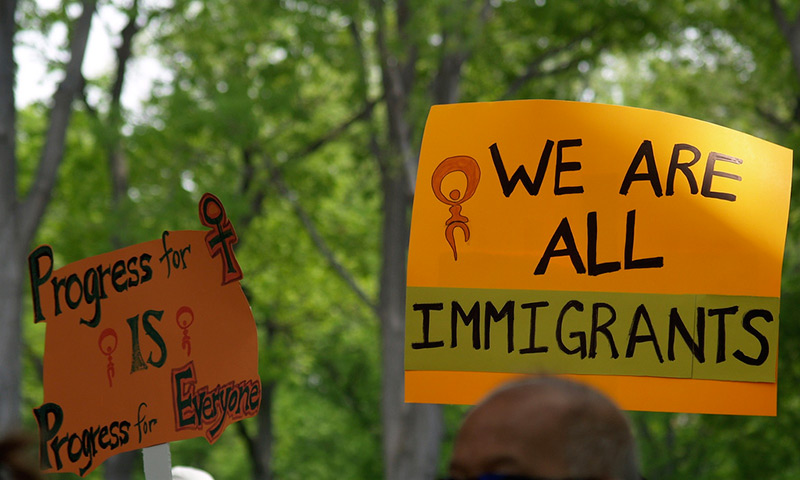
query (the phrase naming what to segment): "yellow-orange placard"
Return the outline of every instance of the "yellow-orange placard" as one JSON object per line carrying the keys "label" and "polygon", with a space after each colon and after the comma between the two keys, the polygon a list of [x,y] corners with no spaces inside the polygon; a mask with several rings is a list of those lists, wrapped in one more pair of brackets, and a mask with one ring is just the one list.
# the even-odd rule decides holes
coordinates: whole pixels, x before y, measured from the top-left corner
{"label": "yellow-orange placard", "polygon": [[405,357],[407,402],[472,403],[495,384],[513,375],[542,373],[569,374],[605,390],[627,409],[644,410],[775,415],[780,283],[790,192],[792,151],[714,124],[666,113],[626,107],[569,102],[532,100],[433,106],[425,128],[415,194],[408,265]]}
{"label": "yellow-orange placard", "polygon": [[64,471],[86,475],[112,454],[203,435],[213,444],[231,422],[256,415],[260,405],[261,385],[258,373],[257,334],[252,314],[239,282],[243,274],[232,252],[237,236],[218,199],[207,193],[200,201],[199,216],[207,231],[165,231],[161,238],[79,261],[54,270],[52,248],[39,246],[29,256],[35,322],[47,321],[44,362],[44,403],[34,410],[40,433],[40,466],[47,472]]}

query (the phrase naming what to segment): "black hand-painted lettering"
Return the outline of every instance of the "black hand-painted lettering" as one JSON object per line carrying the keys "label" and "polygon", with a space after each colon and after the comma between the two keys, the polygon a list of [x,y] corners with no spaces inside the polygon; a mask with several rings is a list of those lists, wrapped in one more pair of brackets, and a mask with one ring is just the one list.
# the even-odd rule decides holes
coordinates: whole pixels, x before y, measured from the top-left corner
{"label": "black hand-painted lettering", "polygon": [[[33,410],[38,425],[39,437],[40,466],[42,470],[52,468],[49,454],[47,448],[48,442],[55,438],[59,431],[63,423],[64,417],[63,409],[58,404],[52,403],[46,403]],[[57,464],[57,468],[61,468],[62,464],[60,458],[56,457]]]}
{"label": "black hand-painted lettering", "polygon": [[545,301],[540,301],[538,302],[526,303],[521,305],[522,309],[531,309],[530,319],[529,342],[528,347],[524,348],[519,351],[520,354],[541,353],[546,353],[550,348],[546,346],[536,346],[535,338],[536,326],[536,310],[540,307],[545,307],[549,306],[549,302]]}
{"label": "black hand-painted lettering", "polygon": [[581,163],[576,161],[568,162],[563,161],[563,149],[573,147],[580,147],[582,144],[582,139],[570,139],[566,140],[559,140],[557,143],[557,150],[555,170],[555,180],[554,195],[575,194],[579,194],[584,192],[583,186],[579,185],[561,187],[561,173],[569,171],[579,171],[581,168]]}
{"label": "black hand-painted lettering", "polygon": [[762,309],[753,309],[745,313],[743,319],[743,328],[759,342],[759,354],[755,357],[751,357],[738,349],[732,354],[736,359],[747,365],[754,366],[760,366],[766,361],[769,355],[770,349],[769,343],[766,337],[758,330],[754,327],[752,323],[755,318],[761,318],[767,323],[773,322],[773,316],[770,311]]}
{"label": "black hand-painted lettering", "polygon": [[422,349],[444,347],[444,340],[434,341],[430,341],[430,311],[443,311],[443,303],[418,303],[413,305],[413,311],[422,311],[422,324],[423,342],[413,342],[411,345],[412,349]]}
{"label": "black hand-painted lettering", "polygon": [[597,240],[598,236],[597,215],[597,211],[592,211],[587,214],[588,247],[587,252],[588,275],[595,276],[620,270],[621,266],[620,261],[614,261],[597,263]]}
{"label": "black hand-painted lettering", "polygon": [[[611,352],[611,358],[615,359],[619,357],[619,354],[615,344],[613,336],[608,328],[616,321],[616,310],[610,305],[603,302],[597,302],[592,305],[592,323],[589,350],[589,358],[596,358],[597,354],[597,337],[598,333],[602,333],[608,341]],[[601,308],[609,312],[609,318],[603,323],[599,325],[600,312]]]}
{"label": "black hand-painted lettering", "polygon": [[[44,313],[42,312],[40,287],[45,284],[51,275],[53,270],[53,252],[51,247],[47,245],[43,245],[36,248],[28,257],[30,279],[34,316],[34,324],[46,320]],[[42,273],[40,260],[45,257],[48,261],[48,265],[45,272]]]}
{"label": "black hand-painted lettering", "polygon": [[701,193],[704,197],[720,199],[732,202],[736,200],[736,195],[730,193],[714,191],[711,189],[712,185],[713,177],[717,176],[737,181],[741,181],[742,177],[738,175],[726,172],[715,170],[716,161],[721,161],[739,165],[743,163],[743,159],[715,152],[711,152],[708,157],[704,175]]}
{"label": "black hand-painted lettering", "polygon": [[[674,183],[676,171],[680,170],[686,179],[688,183],[691,194],[696,194],[698,190],[697,182],[693,173],[690,168],[697,163],[701,157],[700,150],[690,144],[680,143],[674,145],[667,176],[666,191],[666,195],[670,196],[674,195]],[[688,151],[692,153],[693,158],[688,162],[679,162],[681,151]]]}
{"label": "black hand-painted lettering", "polygon": [[675,332],[678,332],[692,354],[700,363],[704,363],[705,359],[705,320],[704,309],[700,308],[697,309],[696,329],[697,343],[688,329],[675,306],[670,310],[669,319],[668,348],[668,353],[667,357],[671,361],[675,360],[674,346],[676,337]]}
{"label": "black hand-painted lettering", "polygon": [[151,353],[148,359],[148,363],[157,368],[161,367],[165,363],[167,356],[167,352],[166,345],[163,338],[150,322],[150,318],[155,318],[155,320],[160,321],[164,312],[164,311],[148,310],[143,314],[142,319],[143,327],[146,333],[158,347],[160,351],[159,359],[154,361]]}
{"label": "black hand-painted lettering", "polygon": [[[636,309],[633,316],[625,358],[631,358],[634,356],[636,345],[645,342],[652,342],[654,350],[660,364],[664,362],[655,332],[648,312],[644,304],[640,304]],[[643,319],[648,330],[648,334],[638,335],[639,322]]]}
{"label": "black hand-painted lettering", "polygon": [[624,256],[624,267],[626,270],[631,269],[658,268],[663,268],[664,260],[662,256],[637,259],[633,258],[635,227],[636,211],[632,210],[627,213],[626,222],[626,230]]}
{"label": "black hand-painted lettering", "polygon": [[708,316],[718,316],[717,343],[717,348],[716,363],[721,363],[726,361],[726,330],[725,317],[728,315],[733,315],[737,313],[739,309],[737,305],[724,308],[710,309],[708,311]]}
{"label": "black hand-painted lettering", "polygon": [[547,140],[542,152],[534,180],[532,182],[523,165],[519,166],[510,179],[509,178],[499,151],[496,142],[489,147],[493,161],[504,196],[509,197],[516,187],[517,183],[521,182],[529,195],[533,196],[538,195],[554,144],[553,140]]}
{"label": "black hand-painted lettering", "polygon": [[481,348],[480,335],[480,307],[479,302],[475,302],[467,314],[456,300],[451,303],[451,349],[457,346],[457,330],[459,316],[466,327],[472,324],[472,339],[473,347],[476,351]]}
{"label": "black hand-painted lettering", "polygon": [[95,269],[90,269],[86,271],[84,275],[83,290],[84,298],[87,304],[95,303],[95,309],[94,314],[91,320],[80,319],[80,323],[92,328],[99,325],[101,317],[101,299],[103,298],[102,287],[100,283],[100,275],[97,271],[102,270],[102,266],[99,266]]}
{"label": "black hand-painted lettering", "polygon": [[[577,274],[587,273],[579,252],[567,217],[564,217],[557,228],[552,237],[535,269],[534,274],[539,275],[545,274],[551,258],[558,256],[569,256]],[[557,249],[558,245],[562,239],[565,246],[561,249]]]}
{"label": "black hand-painted lettering", "polygon": [[[650,140],[644,140],[637,151],[627,171],[622,183],[619,194],[627,195],[633,181],[649,181],[656,197],[662,196],[662,191],[654,154],[652,144]],[[636,173],[644,158],[647,170],[643,173]]]}
{"label": "black hand-painted lettering", "polygon": [[488,300],[485,307],[484,329],[485,329],[484,349],[490,350],[490,332],[492,322],[498,322],[505,318],[507,319],[507,349],[508,353],[514,352],[514,313],[515,301],[507,301],[503,306],[499,312],[492,302]]}
{"label": "black hand-painted lettering", "polygon": [[142,355],[140,346],[138,322],[139,322],[139,315],[136,315],[127,319],[127,322],[130,328],[131,332],[132,350],[131,373],[142,370],[146,370],[147,366]]}
{"label": "black hand-painted lettering", "polygon": [[584,304],[577,300],[569,300],[564,306],[558,316],[556,328],[556,339],[559,347],[563,352],[571,355],[573,354],[580,353],[580,358],[583,359],[587,356],[586,345],[586,336],[585,332],[579,331],[570,332],[569,337],[572,338],[578,338],[579,342],[578,346],[572,349],[569,349],[564,342],[563,339],[562,329],[565,315],[570,309],[574,309],[580,312],[584,311]]}

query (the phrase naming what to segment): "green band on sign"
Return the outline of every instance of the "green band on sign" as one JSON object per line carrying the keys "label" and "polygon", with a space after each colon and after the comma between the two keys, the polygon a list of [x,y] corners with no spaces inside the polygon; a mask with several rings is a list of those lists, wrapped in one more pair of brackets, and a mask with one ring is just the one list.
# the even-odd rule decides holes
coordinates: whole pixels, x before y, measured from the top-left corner
{"label": "green band on sign", "polygon": [[760,382],[774,382],[779,320],[779,299],[763,297],[509,290],[409,287],[407,291],[405,365],[406,370],[441,370],[527,373],[627,375]]}

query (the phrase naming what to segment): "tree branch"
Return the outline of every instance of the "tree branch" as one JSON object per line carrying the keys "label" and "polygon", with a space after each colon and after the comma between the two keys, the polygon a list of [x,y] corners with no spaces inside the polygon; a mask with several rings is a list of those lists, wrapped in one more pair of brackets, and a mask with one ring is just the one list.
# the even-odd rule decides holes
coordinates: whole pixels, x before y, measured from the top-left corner
{"label": "tree branch", "polygon": [[779,4],[777,0],[770,0],[769,2],[772,13],[775,20],[784,36],[788,39],[790,38],[793,25],[790,24],[786,16],[785,12]]}
{"label": "tree branch", "polygon": [[318,366],[326,373],[330,380],[329,384],[337,386],[335,390],[328,389],[324,383],[317,388],[324,397],[337,399],[356,420],[361,427],[370,432],[374,424],[359,398],[357,385],[358,381],[354,382],[351,377],[342,373],[336,366],[336,362],[325,361],[321,361]]}
{"label": "tree branch", "polygon": [[524,73],[511,84],[501,98],[508,99],[514,96],[528,81],[545,75],[552,72],[542,70],[543,64],[548,60],[562,53],[572,49],[582,41],[598,33],[599,30],[595,28],[585,31],[564,44],[553,48],[542,53],[533,59],[528,65]]}
{"label": "tree branch", "polygon": [[[387,111],[390,143],[399,150],[401,165],[408,191],[414,193],[418,160],[411,146],[410,128],[406,119],[408,96],[407,87],[413,83],[413,76],[404,79],[403,71],[407,73],[415,67],[414,47],[409,39],[409,51],[406,65],[401,65],[396,56],[390,54],[387,42],[387,28],[382,0],[373,0],[372,4],[376,20],[376,39],[381,69],[381,76]],[[398,5],[399,26],[404,27],[407,23],[407,16],[399,14],[406,11]],[[387,164],[382,171],[389,173],[394,171],[391,164]]]}
{"label": "tree branch", "polygon": [[[367,58],[357,18],[352,18],[349,27],[359,61],[359,91],[362,92],[364,103],[369,102],[369,85],[367,63]],[[365,119],[368,123],[370,149],[379,166],[382,178],[386,175],[387,161],[378,141],[377,129],[372,119],[374,110],[371,110]],[[385,101],[385,93],[381,99]]]}
{"label": "tree branch", "polygon": [[[792,122],[778,117],[774,112],[770,111],[759,104],[755,109],[759,115],[775,128],[779,129],[785,132],[789,131],[792,126]],[[800,113],[800,99],[798,99],[794,111],[795,118],[797,118]]]}
{"label": "tree branch", "polygon": [[81,89],[81,69],[93,15],[96,8],[96,0],[83,0],[83,11],[75,23],[70,44],[70,59],[66,67],[65,76],[54,94],[54,101],[50,114],[50,120],[35,180],[22,206],[22,214],[20,219],[22,239],[26,244],[31,241],[40,222],[53,190],[57,175],[57,171],[64,154],[66,132],[72,112],[72,102]]}
{"label": "tree branch", "polygon": [[267,189],[265,183],[260,183],[258,188],[253,187],[256,171],[254,161],[254,157],[256,153],[256,147],[249,146],[242,149],[242,156],[243,166],[241,180],[240,193],[245,196],[250,195],[250,190],[254,189],[250,203],[250,209],[245,214],[239,223],[242,230],[247,229],[254,219],[260,216],[264,208],[264,202],[267,193]]}
{"label": "tree branch", "polygon": [[[336,258],[333,252],[316,228],[313,221],[297,200],[297,196],[285,183],[280,172],[269,160],[268,154],[261,152],[266,157],[265,165],[270,178],[270,183],[277,188],[280,194],[287,199],[315,245],[331,267],[372,311],[377,313],[377,306],[361,288],[350,273]],[[292,162],[315,152],[344,133],[351,126],[359,121],[369,118],[377,100],[368,100],[364,107],[354,115],[335,127],[318,139],[310,143],[306,148],[291,156],[288,162]],[[255,172],[253,157],[260,150],[253,146],[243,149],[242,153],[244,166],[241,191],[246,195],[252,187],[252,177]],[[243,222],[243,226],[247,226],[259,215],[263,208],[267,185],[263,183],[252,193],[251,210]]]}
{"label": "tree branch", "polygon": [[258,453],[255,447],[255,443],[252,437],[247,430],[246,426],[244,421],[235,422],[237,432],[242,439],[251,458],[256,458]]}
{"label": "tree branch", "polygon": [[404,92],[411,92],[416,79],[416,65],[419,55],[419,49],[417,45],[413,40],[413,36],[410,31],[412,24],[411,22],[413,9],[408,0],[398,0],[396,3],[398,37],[401,45],[407,45],[407,50],[404,56],[404,61],[398,61],[398,77],[402,83]]}
{"label": "tree branch", "polygon": [[800,79],[800,11],[794,23],[790,23],[785,12],[779,4],[777,0],[770,0],[770,6],[775,20],[784,36],[789,48],[796,77]]}
{"label": "tree branch", "polygon": [[372,112],[376,104],[380,99],[365,99],[365,103],[362,109],[350,118],[334,128],[299,152],[292,156],[295,158],[300,158],[312,154],[329,142],[336,139],[354,124],[371,117]]}
{"label": "tree branch", "polygon": [[[461,96],[459,88],[461,77],[462,68],[465,62],[472,56],[477,40],[490,17],[493,10],[491,2],[487,0],[481,7],[476,28],[469,28],[469,39],[460,34],[453,36],[448,35],[448,31],[443,33],[442,49],[443,53],[440,60],[436,75],[432,83],[433,104],[445,104],[457,102]],[[444,16],[449,16],[446,10]],[[464,7],[456,7],[462,9]]]}
{"label": "tree branch", "polygon": [[[241,222],[242,228],[246,228],[252,221],[260,215],[263,210],[263,203],[267,195],[266,184],[260,183],[258,188],[254,187],[253,180],[255,173],[254,157],[261,149],[251,145],[242,150],[244,168],[242,172],[241,186],[240,190],[243,195],[249,194],[250,190],[254,189],[250,203],[250,210]],[[313,141],[300,151],[290,156],[287,162],[293,162],[314,153],[346,132],[351,126],[360,121],[369,119],[378,100],[367,100],[363,108],[358,112],[317,139]]]}
{"label": "tree branch", "polygon": [[274,167],[271,162],[267,161],[266,164],[267,170],[270,176],[270,181],[278,190],[281,195],[289,202],[312,241],[328,264],[345,282],[361,301],[377,315],[378,311],[377,306],[374,302],[358,284],[348,270],[337,260],[335,255],[316,227],[312,219],[299,202],[295,193],[286,185],[278,168]]}
{"label": "tree branch", "polygon": [[[115,78],[110,90],[111,96],[108,124],[111,129],[109,133],[111,140],[108,144],[108,159],[111,182],[112,207],[117,217],[119,212],[120,206],[127,193],[129,182],[129,173],[128,162],[122,147],[122,135],[120,131],[122,124],[121,97],[129,61],[132,56],[132,49],[134,37],[143,28],[136,22],[139,14],[139,0],[134,0],[128,15],[128,22],[121,32],[121,42],[116,51],[116,58],[117,62]],[[112,243],[119,248],[123,243],[124,229],[116,229],[112,236]]]}
{"label": "tree branch", "polygon": [[130,11],[127,25],[121,30],[121,45],[116,49],[117,65],[115,79],[112,85],[111,92],[111,106],[112,112],[119,110],[121,101],[121,95],[126,75],[128,61],[132,55],[132,50],[133,40],[135,36],[142,28],[137,22],[138,13],[138,0],[134,0]]}
{"label": "tree branch", "polygon": [[96,121],[100,120],[99,110],[89,103],[87,94],[86,90],[87,82],[84,76],[81,74],[81,84],[78,95],[84,108],[91,118]]}

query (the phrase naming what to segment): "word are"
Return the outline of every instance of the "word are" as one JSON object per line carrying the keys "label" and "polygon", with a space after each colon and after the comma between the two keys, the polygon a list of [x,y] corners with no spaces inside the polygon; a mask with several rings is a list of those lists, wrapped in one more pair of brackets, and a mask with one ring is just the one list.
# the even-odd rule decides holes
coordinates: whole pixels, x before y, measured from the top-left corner
{"label": "word are", "polygon": [[184,366],[172,371],[173,404],[175,415],[175,430],[193,429],[198,430],[205,428],[205,434],[209,442],[215,441],[220,435],[227,424],[242,417],[255,415],[258,411],[261,399],[261,386],[258,380],[243,381],[238,383],[232,381],[224,385],[218,385],[212,389],[207,386],[200,388],[195,387],[197,383],[194,363],[190,362]]}
{"label": "word are", "polygon": [[[537,344],[537,322],[551,325],[555,315],[555,342],[559,352],[568,355],[578,355],[581,359],[597,357],[600,341],[604,342],[611,359],[634,357],[639,349],[645,348],[651,351],[660,363],[676,360],[676,345],[679,339],[699,363],[707,362],[706,341],[707,335],[716,333],[717,346],[714,358],[717,364],[727,361],[727,328],[741,327],[758,343],[758,350],[754,355],[737,348],[732,354],[733,358],[746,365],[759,366],[767,360],[770,350],[769,341],[756,324],[773,322],[773,314],[767,309],[752,309],[740,312],[739,306],[732,305],[721,308],[697,307],[696,312],[680,312],[677,307],[670,308],[667,318],[656,320],[668,324],[667,339],[658,337],[652,316],[644,304],[638,304],[630,318],[619,319],[615,308],[606,302],[595,302],[588,306],[578,300],[570,300],[561,305],[552,305],[547,301],[520,303],[509,300],[499,307],[493,302],[475,302],[466,308],[458,301],[449,302],[449,312],[443,317],[434,313],[445,310],[444,302],[413,304],[413,311],[421,313],[421,327],[422,341],[411,343],[411,349],[447,348],[444,339],[431,337],[431,322],[448,322],[450,333],[449,349],[459,348],[459,333],[461,326],[470,327],[471,348],[489,350],[493,345],[491,333],[494,324],[505,321],[506,325],[505,346],[509,355],[516,351],[520,354],[546,354],[552,345]],[[515,340],[517,329],[527,333],[527,345],[517,350]],[[685,318],[696,319],[696,329],[685,322]],[[716,329],[706,321],[716,318]]]}
{"label": "word are", "polygon": [[[93,328],[99,326],[101,319],[101,300],[108,298],[108,293],[112,291],[109,287],[113,287],[113,291],[120,293],[148,282],[153,278],[153,271],[150,266],[151,256],[147,253],[125,259],[120,259],[109,265],[100,265],[84,271],[82,275],[72,273],[63,278],[55,276],[51,279],[53,271],[53,252],[51,246],[43,245],[35,249],[29,256],[29,266],[35,323],[47,320],[50,315],[58,316],[62,314],[62,305],[71,311],[80,307],[84,301],[87,305],[94,304],[94,313],[91,319],[81,319],[80,323]],[[48,287],[51,291],[53,303],[53,312],[43,312],[42,303],[42,295],[47,293]],[[45,272],[41,271],[41,259],[47,259],[49,263]],[[49,279],[51,285],[46,286]]]}
{"label": "word are", "polygon": [[81,476],[92,467],[94,456],[101,450],[114,450],[127,444],[130,440],[129,431],[132,423],[125,421],[114,421],[107,425],[90,426],[79,432],[60,432],[64,419],[63,409],[57,403],[46,403],[33,410],[38,424],[40,464],[41,470],[48,470],[53,468],[53,459],[57,470],[61,470],[63,466],[62,452],[66,454],[66,459],[74,465],[83,459],[87,462],[79,468]]}

